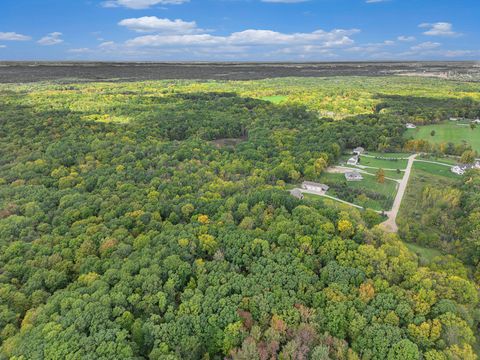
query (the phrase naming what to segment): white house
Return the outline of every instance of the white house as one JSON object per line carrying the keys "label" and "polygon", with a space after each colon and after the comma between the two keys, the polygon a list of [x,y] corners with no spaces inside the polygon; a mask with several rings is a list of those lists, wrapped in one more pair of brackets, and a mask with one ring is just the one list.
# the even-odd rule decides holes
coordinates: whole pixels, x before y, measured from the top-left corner
{"label": "white house", "polygon": [[452,172],[458,175],[464,175],[466,171],[473,169],[480,169],[480,161],[477,161],[473,164],[464,164],[456,165],[451,168],[451,172]]}
{"label": "white house", "polygon": [[362,147],[358,147],[354,149],[353,149],[352,153],[358,156],[364,153],[365,151],[366,150]]}
{"label": "white house", "polygon": [[480,124],[480,119],[478,118],[474,120],[472,120],[472,123],[479,124]]}
{"label": "white house", "polygon": [[407,129],[415,129],[416,127],[416,125],[412,123],[407,123],[406,126]]}
{"label": "white house", "polygon": [[302,184],[302,188],[306,190],[307,190],[320,193],[325,193],[330,188],[327,185],[313,182],[308,181],[304,181]]}
{"label": "white house", "polygon": [[464,175],[465,171],[465,168],[462,166],[458,165],[451,167],[451,172],[452,172],[458,175]]}
{"label": "white house", "polygon": [[354,166],[358,164],[359,162],[359,155],[357,155],[352,157],[347,161],[348,166],[349,165],[354,165]]}
{"label": "white house", "polygon": [[460,119],[455,117],[450,117],[450,119],[448,120],[453,121],[457,121]]}
{"label": "white house", "polygon": [[352,172],[347,172],[345,173],[345,177],[347,181],[359,181],[363,180],[363,176],[358,172],[354,171]]}

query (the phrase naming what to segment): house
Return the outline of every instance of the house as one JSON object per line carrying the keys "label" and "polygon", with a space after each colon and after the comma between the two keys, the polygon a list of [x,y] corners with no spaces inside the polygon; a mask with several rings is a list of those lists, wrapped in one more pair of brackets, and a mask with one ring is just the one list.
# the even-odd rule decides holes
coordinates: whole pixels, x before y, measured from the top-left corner
{"label": "house", "polygon": [[290,189],[290,194],[295,197],[299,199],[303,199],[304,197],[304,196],[300,189],[292,189],[291,191]]}
{"label": "house", "polygon": [[465,171],[465,169],[464,167],[460,165],[456,165],[451,168],[451,172],[452,172],[458,175],[464,175]]}
{"label": "house", "polygon": [[304,181],[302,184],[302,188],[306,190],[307,190],[320,193],[325,193],[330,188],[327,185],[313,182],[308,181]]}
{"label": "house", "polygon": [[450,119],[448,120],[453,121],[457,121],[460,119],[455,117],[450,117]]}
{"label": "house", "polygon": [[473,169],[480,169],[480,161],[477,161],[473,164],[462,164],[456,165],[451,168],[451,172],[452,172],[458,175],[464,175],[466,171]]}
{"label": "house", "polygon": [[358,147],[353,150],[353,154],[357,155],[358,156],[364,153],[365,151],[366,150],[362,147]]}
{"label": "house", "polygon": [[406,126],[407,129],[415,129],[416,127],[416,125],[412,123],[407,123]]}
{"label": "house", "polygon": [[480,119],[478,118],[474,120],[472,120],[472,123],[476,124],[480,124]]}
{"label": "house", "polygon": [[360,160],[359,157],[359,155],[356,155],[352,157],[347,161],[348,166],[349,165],[354,165],[354,166],[358,164]]}
{"label": "house", "polygon": [[345,173],[345,177],[347,181],[359,181],[363,180],[363,176],[358,172],[354,171],[352,172],[347,172]]}

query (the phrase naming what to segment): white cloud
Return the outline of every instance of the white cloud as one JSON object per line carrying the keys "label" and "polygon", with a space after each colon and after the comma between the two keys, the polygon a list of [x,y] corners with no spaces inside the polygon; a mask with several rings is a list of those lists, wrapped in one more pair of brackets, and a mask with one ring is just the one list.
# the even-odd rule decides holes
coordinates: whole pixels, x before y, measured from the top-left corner
{"label": "white cloud", "polygon": [[411,42],[416,40],[417,39],[413,36],[398,36],[397,39],[398,41],[405,42]]}
{"label": "white cloud", "polygon": [[424,35],[435,36],[456,36],[460,35],[460,34],[453,31],[453,27],[451,23],[445,22],[439,22],[435,23],[423,23],[419,25],[420,28],[424,28],[429,29],[423,33]]}
{"label": "white cloud", "polygon": [[59,44],[63,42],[63,39],[61,39],[62,33],[60,32],[52,32],[37,41],[37,43],[44,46],[48,46],[55,45]]}
{"label": "white cloud", "polygon": [[416,51],[429,50],[437,48],[441,46],[441,44],[437,42],[425,42],[421,43],[411,47],[411,50]]}
{"label": "white cloud", "polygon": [[6,48],[6,45],[0,45],[0,48]]}
{"label": "white cloud", "polygon": [[3,41],[26,41],[31,39],[31,37],[13,32],[0,32],[0,40]]}
{"label": "white cloud", "polygon": [[390,0],[366,0],[366,3],[377,3],[386,2]]}
{"label": "white cloud", "polygon": [[92,52],[92,50],[88,48],[74,48],[67,51],[70,53],[81,54],[88,53]]}
{"label": "white cloud", "polygon": [[148,35],[137,37],[126,42],[126,46],[152,47],[173,46],[185,46],[185,45],[198,47],[216,45],[241,46],[276,46],[285,47],[290,46],[313,45],[325,48],[347,46],[354,43],[350,36],[359,32],[357,29],[346,30],[338,29],[327,32],[322,30],[318,30],[310,33],[298,33],[288,34],[267,30],[261,30],[249,29],[244,31],[233,33],[227,36],[216,36],[209,34],[158,35]]}
{"label": "white cloud", "polygon": [[185,3],[190,0],[108,0],[101,3],[105,7],[124,7],[132,9],[146,9],[156,5],[177,5]]}
{"label": "white cloud", "polygon": [[346,49],[346,51],[354,53],[364,53],[364,54],[368,53],[370,53],[368,54],[381,52],[384,47],[387,47],[395,45],[395,42],[391,40],[385,40],[385,41],[378,43],[372,43],[362,44],[357,46],[351,47]]}
{"label": "white cloud", "polygon": [[131,30],[138,32],[154,32],[168,34],[185,34],[197,32],[202,31],[197,28],[195,21],[189,22],[184,21],[179,19],[174,20],[157,18],[156,16],[145,16],[145,17],[125,19],[119,22],[119,25],[126,27]]}

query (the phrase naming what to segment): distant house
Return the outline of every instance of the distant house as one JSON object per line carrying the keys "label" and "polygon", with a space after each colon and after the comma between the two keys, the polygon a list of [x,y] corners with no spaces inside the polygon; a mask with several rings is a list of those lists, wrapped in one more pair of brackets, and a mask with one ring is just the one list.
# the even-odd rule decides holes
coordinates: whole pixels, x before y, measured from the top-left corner
{"label": "distant house", "polygon": [[456,165],[451,168],[451,172],[452,172],[458,175],[464,175],[465,171],[465,169],[464,167],[460,165]]}
{"label": "distant house", "polygon": [[359,155],[356,155],[352,157],[347,161],[348,166],[349,165],[354,165],[354,166],[358,164],[360,160],[359,159]]}
{"label": "distant house", "polygon": [[290,194],[295,197],[299,199],[303,199],[304,197],[303,193],[298,189],[292,189],[294,190],[290,190]]}
{"label": "distant house", "polygon": [[473,164],[462,164],[456,165],[451,168],[451,172],[452,172],[458,175],[464,175],[466,171],[473,169],[480,169],[480,161],[477,161]]}
{"label": "distant house", "polygon": [[327,185],[313,182],[308,181],[304,181],[302,184],[302,188],[306,190],[307,190],[320,193],[325,193],[330,188]]}
{"label": "distant house", "polygon": [[479,124],[480,124],[480,119],[476,118],[478,119],[472,120],[472,123]]}
{"label": "distant house", "polygon": [[345,177],[347,181],[359,181],[363,180],[363,176],[358,172],[354,171],[352,172],[347,172],[345,173]]}
{"label": "distant house", "polygon": [[453,121],[457,121],[460,119],[455,117],[450,117],[450,119],[448,120]]}
{"label": "distant house", "polygon": [[407,129],[415,129],[416,127],[416,125],[412,123],[407,123],[406,126]]}
{"label": "distant house", "polygon": [[353,150],[353,154],[357,155],[358,156],[364,153],[365,151],[366,150],[362,147],[358,147]]}

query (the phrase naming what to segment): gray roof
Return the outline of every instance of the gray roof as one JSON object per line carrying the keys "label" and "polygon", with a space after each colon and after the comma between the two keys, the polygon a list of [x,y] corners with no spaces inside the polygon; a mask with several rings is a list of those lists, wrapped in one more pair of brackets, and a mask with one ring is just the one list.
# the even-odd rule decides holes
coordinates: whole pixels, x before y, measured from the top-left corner
{"label": "gray roof", "polygon": [[358,172],[354,171],[352,172],[346,172],[345,175],[346,178],[363,178],[363,176]]}
{"label": "gray roof", "polygon": [[308,185],[312,186],[319,187],[326,191],[327,190],[329,189],[329,186],[325,184],[318,183],[309,181],[305,181],[301,184],[304,185]]}
{"label": "gray roof", "polygon": [[303,198],[303,193],[298,189],[292,189],[291,191],[290,189],[290,194],[298,198]]}

